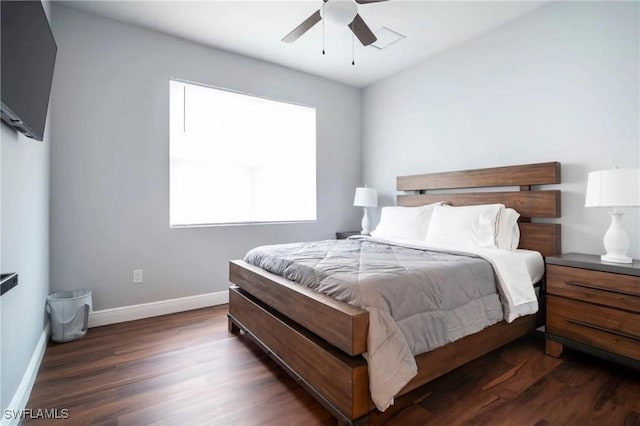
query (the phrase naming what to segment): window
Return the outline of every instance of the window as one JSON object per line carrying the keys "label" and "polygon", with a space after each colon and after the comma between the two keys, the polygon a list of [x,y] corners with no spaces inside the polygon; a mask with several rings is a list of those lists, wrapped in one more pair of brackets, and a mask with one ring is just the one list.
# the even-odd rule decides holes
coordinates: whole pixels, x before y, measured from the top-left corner
{"label": "window", "polygon": [[314,108],[237,93],[179,81],[170,80],[170,226],[179,226],[240,223],[307,221],[316,220],[316,117]]}

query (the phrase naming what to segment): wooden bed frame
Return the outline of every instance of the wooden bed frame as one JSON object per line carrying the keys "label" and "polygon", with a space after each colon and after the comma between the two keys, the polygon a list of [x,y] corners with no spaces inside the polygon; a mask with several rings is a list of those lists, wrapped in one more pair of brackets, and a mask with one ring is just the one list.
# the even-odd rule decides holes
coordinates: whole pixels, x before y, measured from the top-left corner
{"label": "wooden bed frame", "polygon": [[[361,309],[338,301],[242,261],[230,261],[229,279],[232,283],[229,296],[229,330],[249,337],[338,418],[338,422],[347,424],[360,423],[374,407],[370,399],[367,364],[361,355],[367,350],[368,313]],[[453,205],[467,205],[502,203],[517,210],[521,215],[519,226],[521,231],[520,248],[539,251],[544,257],[560,253],[560,224],[531,223],[531,218],[560,218],[560,190],[533,190],[532,186],[560,183],[560,164],[556,162],[534,164],[397,177],[397,190],[406,192],[397,196],[397,204],[403,206],[418,206],[441,200]],[[416,357],[419,372],[397,395],[402,395],[466,363],[533,331],[540,323],[541,315],[532,315],[507,323],[503,321],[476,333]],[[517,186],[517,190],[470,192],[447,192],[442,190]]]}

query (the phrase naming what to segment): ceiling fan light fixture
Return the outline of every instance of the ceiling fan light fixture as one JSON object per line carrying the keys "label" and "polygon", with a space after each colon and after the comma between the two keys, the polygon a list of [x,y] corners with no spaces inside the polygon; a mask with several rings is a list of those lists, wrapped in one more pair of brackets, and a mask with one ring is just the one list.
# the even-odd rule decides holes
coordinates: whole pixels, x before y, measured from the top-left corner
{"label": "ceiling fan light fixture", "polygon": [[350,24],[354,19],[358,12],[358,7],[352,0],[328,0],[320,10],[321,16],[328,23],[340,26],[345,26]]}

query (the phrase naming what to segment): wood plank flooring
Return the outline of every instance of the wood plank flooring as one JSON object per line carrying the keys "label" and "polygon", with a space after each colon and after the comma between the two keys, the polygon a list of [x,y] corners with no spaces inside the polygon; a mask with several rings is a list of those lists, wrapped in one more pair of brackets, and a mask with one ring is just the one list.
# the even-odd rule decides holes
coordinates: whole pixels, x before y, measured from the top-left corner
{"label": "wood plank flooring", "polygon": [[[49,344],[27,408],[68,408],[69,419],[50,422],[57,425],[149,425],[322,425],[336,424],[332,416],[254,345],[227,332],[226,306],[221,306],[91,329],[85,338],[65,344]],[[544,355],[544,343],[540,335],[524,338],[485,356],[403,397],[386,412],[370,415],[370,423],[376,425],[626,425],[640,425],[640,372],[569,351],[561,360]],[[46,422],[42,420],[26,420],[25,424]]]}

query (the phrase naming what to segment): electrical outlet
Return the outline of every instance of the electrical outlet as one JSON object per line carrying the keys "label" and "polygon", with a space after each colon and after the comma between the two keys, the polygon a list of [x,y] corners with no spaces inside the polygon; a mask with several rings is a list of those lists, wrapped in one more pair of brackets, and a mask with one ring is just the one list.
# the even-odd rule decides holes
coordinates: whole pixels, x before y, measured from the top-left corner
{"label": "electrical outlet", "polygon": [[133,271],[133,283],[142,283],[143,281],[143,271],[142,269],[138,269]]}

